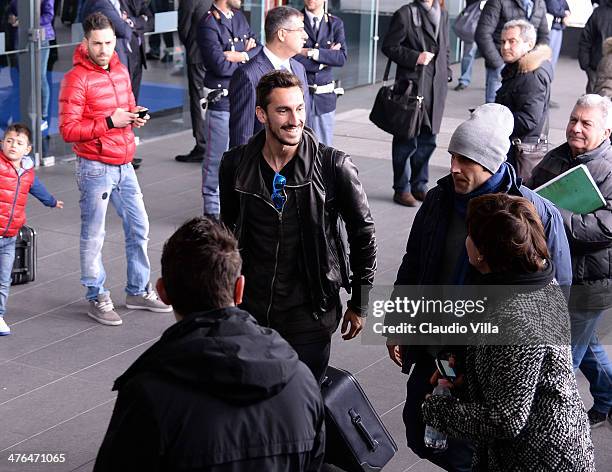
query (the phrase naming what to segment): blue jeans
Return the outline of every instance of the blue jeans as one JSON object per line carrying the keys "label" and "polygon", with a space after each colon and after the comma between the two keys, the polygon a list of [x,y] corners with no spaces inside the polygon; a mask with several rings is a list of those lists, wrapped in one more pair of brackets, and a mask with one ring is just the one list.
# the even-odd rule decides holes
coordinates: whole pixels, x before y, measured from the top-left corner
{"label": "blue jeans", "polygon": [[594,400],[593,408],[601,413],[606,414],[612,409],[612,366],[605,350],[599,341],[596,332],[597,325],[602,316],[603,311],[572,311],[570,315],[572,340],[572,354],[574,371],[579,367],[589,382],[590,390]]}
{"label": "blue jeans", "polygon": [[309,117],[309,122],[312,129],[320,142],[328,146],[332,145],[336,111],[335,110],[331,112],[319,115],[311,114]]}
{"label": "blue jeans", "polygon": [[99,294],[108,292],[104,287],[106,275],[102,261],[102,250],[105,234],[105,219],[110,200],[122,221],[125,238],[127,266],[127,283],[125,291],[130,295],[144,294],[150,277],[150,264],[147,254],[149,224],[142,193],[131,163],[117,166],[78,157],[76,163],[76,178],[80,194],[81,223],[80,244],[81,282],[87,289],[86,298],[93,301]]}
{"label": "blue jeans", "polygon": [[11,283],[11,274],[14,262],[15,254],[15,248],[16,236],[5,238],[0,238],[0,317],[4,316]]}
{"label": "blue jeans", "polygon": [[406,140],[394,137],[392,143],[392,156],[394,179],[393,189],[397,192],[427,191],[428,173],[428,162],[436,147],[436,135],[426,132],[422,132],[418,137]]}
{"label": "blue jeans", "polygon": [[504,67],[503,65],[496,69],[492,68],[486,67],[486,84],[485,99],[486,103],[494,103],[497,90],[501,87],[501,71]]}
{"label": "blue jeans", "polygon": [[551,62],[553,67],[553,71],[556,66],[560,53],[562,42],[563,34],[563,30],[559,29],[552,29],[550,32],[550,46],[552,50],[552,55]]}
{"label": "blue jeans", "polygon": [[461,76],[458,81],[460,83],[467,86],[471,83],[471,79],[474,60],[477,49],[477,46],[475,42],[465,42],[464,45],[463,55],[461,61]]}
{"label": "blue jeans", "polygon": [[207,110],[204,121],[204,134],[207,144],[206,149],[202,163],[202,184],[203,210],[204,214],[220,214],[219,191],[219,167],[223,153],[227,151],[229,146],[229,119],[230,113],[227,111]]}
{"label": "blue jeans", "polygon": [[43,50],[42,48],[40,52],[41,70],[41,104],[42,116],[44,119],[48,119],[48,113],[50,97],[50,90],[49,83],[47,77],[47,70],[48,62],[50,51],[48,48],[49,44],[49,40],[44,40],[42,43]]}

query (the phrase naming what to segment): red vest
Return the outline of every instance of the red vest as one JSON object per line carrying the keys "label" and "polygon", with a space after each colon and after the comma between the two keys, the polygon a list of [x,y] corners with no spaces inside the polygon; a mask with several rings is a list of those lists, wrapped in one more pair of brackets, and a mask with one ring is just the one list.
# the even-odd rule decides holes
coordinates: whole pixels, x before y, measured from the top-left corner
{"label": "red vest", "polygon": [[0,236],[7,237],[15,236],[26,221],[26,214],[25,210],[29,191],[33,183],[35,174],[33,169],[25,170],[20,176],[12,164],[0,150]]}

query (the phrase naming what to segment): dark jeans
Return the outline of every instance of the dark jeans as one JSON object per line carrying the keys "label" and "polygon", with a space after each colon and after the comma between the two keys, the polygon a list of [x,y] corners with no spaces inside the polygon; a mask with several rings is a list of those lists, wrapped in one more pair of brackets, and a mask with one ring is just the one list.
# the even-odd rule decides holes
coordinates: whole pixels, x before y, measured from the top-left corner
{"label": "dark jeans", "polygon": [[594,401],[593,408],[600,413],[607,414],[612,408],[612,364],[607,355],[605,348],[601,345],[596,332],[599,323],[603,315],[604,311],[577,311],[573,310],[570,314],[572,339],[572,353],[574,370],[580,369],[587,378]]}
{"label": "dark jeans", "polygon": [[330,354],[331,340],[327,340],[318,342],[306,344],[292,344],[293,349],[297,352],[299,359],[309,367],[319,384],[323,381],[329,361]]}
{"label": "dark jeans", "polygon": [[421,407],[426,395],[432,393],[433,387],[429,381],[436,368],[432,358],[424,358],[424,360],[416,363],[409,376],[407,383],[407,391],[406,400],[403,411],[403,419],[406,429],[407,444],[418,456],[431,462],[448,471],[459,472],[470,472],[474,450],[473,446],[470,441],[448,438],[448,449],[440,452],[434,452],[424,445],[425,424],[423,420]]}
{"label": "dark jeans", "polygon": [[406,140],[394,137],[392,143],[392,156],[394,179],[393,187],[396,192],[427,191],[428,173],[428,162],[436,147],[436,135],[422,131],[420,135],[415,138]]}

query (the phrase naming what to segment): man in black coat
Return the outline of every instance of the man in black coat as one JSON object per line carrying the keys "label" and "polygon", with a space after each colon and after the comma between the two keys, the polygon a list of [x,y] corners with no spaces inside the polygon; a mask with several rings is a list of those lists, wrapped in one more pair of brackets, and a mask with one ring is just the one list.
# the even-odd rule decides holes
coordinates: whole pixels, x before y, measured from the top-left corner
{"label": "man in black coat", "polygon": [[295,351],[273,330],[259,326],[248,313],[235,307],[241,302],[245,284],[237,242],[225,227],[208,218],[195,218],[182,225],[165,244],[162,255],[162,276],[157,283],[157,289],[166,302],[173,305],[177,322],[163,333],[162,338],[140,356],[128,370],[116,380],[113,389],[119,392],[108,430],[96,459],[95,472],[161,471],[238,472],[247,470],[284,472],[303,471],[318,471],[322,464],[324,451],[324,410],[319,388],[307,367],[299,361]]}
{"label": "man in black coat", "polygon": [[582,164],[586,166],[605,201],[605,205],[588,213],[580,214],[559,207],[569,240],[572,259],[573,278],[570,302],[570,316],[572,335],[572,353],[574,369],[580,369],[588,380],[594,401],[588,415],[591,426],[602,425],[607,418],[612,425],[612,364],[596,333],[598,326],[604,315],[604,311],[612,307],[612,201],[612,147],[609,140],[612,129],[612,104],[607,97],[592,94],[580,97],[572,111],[566,130],[567,142],[549,152],[538,166],[534,169],[532,179],[526,183],[532,188],[536,188],[572,168]]}
{"label": "man in black coat", "polygon": [[[553,75],[552,65],[550,61],[551,53],[550,47],[543,45],[535,46],[536,32],[532,24],[525,20],[520,19],[511,21],[505,24],[501,36],[501,53],[506,65],[502,70],[502,84],[496,95],[496,102],[509,108],[514,118],[514,129],[510,137],[511,141],[518,140],[522,142],[535,142],[542,137],[547,137],[548,131],[548,113],[551,83]],[[508,161],[524,179],[535,164],[529,165],[525,162],[516,161],[516,146],[512,145],[509,155]]]}
{"label": "man in black coat", "polygon": [[133,34],[130,40],[130,47],[128,51],[128,67],[132,84],[132,89],[137,103],[142,79],[143,68],[147,68],[145,53],[145,40],[144,33],[154,31],[154,17],[147,3],[143,0],[121,0],[125,12],[127,16],[127,22],[133,29]]}
{"label": "man in black coat", "polygon": [[485,59],[486,71],[486,84],[485,99],[487,103],[495,102],[495,94],[501,83],[501,70],[505,63],[500,53],[502,27],[509,21],[516,19],[526,19],[533,24],[537,32],[536,44],[549,44],[549,31],[546,16],[546,5],[544,0],[487,0],[480,17],[475,36],[478,48]]}
{"label": "man in black coat", "polygon": [[188,154],[174,156],[178,162],[202,162],[206,148],[206,140],[204,132],[204,122],[200,103],[206,70],[197,40],[198,26],[201,20],[208,12],[211,4],[210,0],[180,0],[178,10],[178,35],[185,48],[185,54],[186,60],[192,131],[195,141],[195,146]]}
{"label": "man in black coat", "polygon": [[417,86],[420,74],[424,74],[424,90],[418,92],[424,97],[424,107],[426,111],[426,118],[418,136],[407,140],[394,136],[392,152],[394,180],[393,184],[394,194],[393,200],[400,205],[415,206],[426,197],[428,178],[428,162],[436,147],[436,137],[440,129],[449,82],[452,77],[452,73],[449,68],[449,42],[448,13],[441,6],[438,0],[422,0],[405,5],[394,13],[389,30],[383,42],[382,51],[389,59],[397,64],[395,87],[399,94],[406,89],[411,80]]}
{"label": "man in black coat", "polygon": [[603,56],[603,43],[606,38],[612,36],[612,0],[601,0],[597,8],[593,12],[582,31],[579,43],[578,57],[580,68],[586,72],[588,80],[586,91],[588,93],[593,93],[596,79],[596,71],[599,63]]}

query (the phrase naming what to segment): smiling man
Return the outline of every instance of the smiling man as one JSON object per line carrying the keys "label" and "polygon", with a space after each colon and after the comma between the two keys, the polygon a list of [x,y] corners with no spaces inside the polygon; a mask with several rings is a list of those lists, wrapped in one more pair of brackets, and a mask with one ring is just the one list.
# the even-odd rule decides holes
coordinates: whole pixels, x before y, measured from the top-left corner
{"label": "smiling man", "polygon": [[596,329],[604,311],[612,306],[612,293],[610,289],[612,278],[612,150],[610,142],[612,127],[612,104],[608,98],[592,94],[580,97],[571,113],[566,130],[567,142],[549,152],[534,170],[532,178],[527,184],[533,189],[574,167],[583,164],[587,167],[605,200],[607,205],[587,214],[576,214],[564,209],[560,210],[571,247],[572,265],[574,272],[570,302],[570,314],[572,333],[572,352],[574,369],[580,369],[589,381],[594,403],[587,415],[592,426],[602,425],[607,418],[612,424],[612,366],[605,350],[598,340]]}
{"label": "smiling man", "polygon": [[[429,191],[414,220],[403,259],[395,281],[396,291],[401,291],[401,286],[428,285],[463,285],[474,281],[475,271],[470,265],[465,244],[467,235],[466,214],[469,201],[474,197],[494,193],[503,193],[527,198],[534,204],[545,228],[548,249],[555,268],[555,277],[561,286],[571,285],[570,253],[560,214],[553,205],[522,185],[511,166],[505,162],[510,143],[509,139],[514,123],[512,114],[506,106],[490,103],[477,107],[469,119],[458,126],[451,138],[448,149],[451,155],[450,174],[439,180],[437,186]],[[408,445],[415,453],[449,471],[472,471],[472,447],[466,440],[449,439],[448,450],[440,452],[426,448],[423,441],[425,426],[422,420],[421,407],[426,395],[433,390],[430,380],[436,370],[434,359],[443,346],[397,346],[390,340],[387,347],[392,360],[402,368],[402,372],[409,375],[407,382],[407,396],[403,414]]]}
{"label": "smiling man", "polygon": [[[376,268],[376,245],[373,222],[366,195],[359,180],[356,167],[346,154],[319,143],[310,129],[304,127],[306,109],[301,81],[288,71],[274,71],[263,76],[257,87],[257,119],[265,128],[246,144],[230,150],[222,159],[220,174],[221,218],[237,235],[243,261],[243,273],[251,282],[246,286],[242,308],[249,311],[262,325],[274,328],[289,342],[319,382],[323,379],[329,359],[331,338],[342,316],[339,293],[341,286],[352,293],[341,325],[345,340],[352,339],[362,330],[367,309],[369,289],[372,285]],[[339,214],[346,225],[350,250],[350,263],[341,238]]]}

